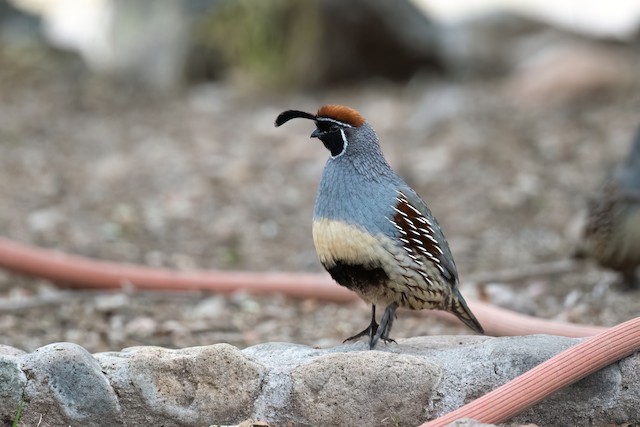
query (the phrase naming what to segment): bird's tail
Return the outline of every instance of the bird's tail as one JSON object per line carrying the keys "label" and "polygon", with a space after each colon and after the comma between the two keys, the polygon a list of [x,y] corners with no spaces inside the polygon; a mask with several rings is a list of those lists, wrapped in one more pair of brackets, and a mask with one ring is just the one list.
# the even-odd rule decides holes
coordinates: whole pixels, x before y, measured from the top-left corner
{"label": "bird's tail", "polygon": [[457,316],[462,322],[474,331],[480,334],[484,334],[484,330],[475,316],[471,311],[457,288],[454,288],[454,292],[453,299],[451,307],[451,312]]}

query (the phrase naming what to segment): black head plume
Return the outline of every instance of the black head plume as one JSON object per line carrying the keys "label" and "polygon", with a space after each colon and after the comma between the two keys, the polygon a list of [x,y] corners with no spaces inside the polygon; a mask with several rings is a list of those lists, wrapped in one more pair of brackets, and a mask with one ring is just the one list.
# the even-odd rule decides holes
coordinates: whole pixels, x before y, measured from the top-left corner
{"label": "black head plume", "polygon": [[313,120],[315,121],[317,117],[316,116],[306,112],[295,110],[287,110],[278,115],[275,121],[275,126],[278,127],[282,125],[288,121],[295,118],[303,118]]}

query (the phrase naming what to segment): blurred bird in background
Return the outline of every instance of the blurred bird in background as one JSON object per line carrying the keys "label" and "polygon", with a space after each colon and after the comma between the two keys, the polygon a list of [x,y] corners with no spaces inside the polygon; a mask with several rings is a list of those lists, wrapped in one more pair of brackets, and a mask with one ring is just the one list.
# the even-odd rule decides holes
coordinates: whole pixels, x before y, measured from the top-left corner
{"label": "blurred bird in background", "polygon": [[640,289],[640,283],[635,272],[640,262],[640,126],[636,132],[628,157],[624,164],[620,165],[603,183],[597,194],[588,200],[587,207],[587,219],[583,231],[582,241],[576,256],[592,258],[602,267],[616,271],[621,274],[624,286],[628,289]]}

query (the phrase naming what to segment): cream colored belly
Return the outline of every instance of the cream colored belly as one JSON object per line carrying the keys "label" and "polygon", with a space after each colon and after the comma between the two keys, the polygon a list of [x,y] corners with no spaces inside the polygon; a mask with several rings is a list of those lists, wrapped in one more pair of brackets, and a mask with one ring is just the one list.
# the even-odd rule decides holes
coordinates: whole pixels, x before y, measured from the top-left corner
{"label": "cream colored belly", "polygon": [[[421,267],[411,259],[403,249],[394,244],[391,239],[383,235],[372,235],[357,227],[339,221],[320,219],[313,223],[313,238],[317,253],[325,268],[330,269],[339,263],[364,266],[370,268],[383,268],[389,279],[385,285],[364,287],[354,290],[367,302],[378,305],[387,305],[395,302],[400,306],[414,309],[431,308],[442,308],[449,303],[451,296],[450,286],[442,280],[437,269],[432,267],[430,263],[423,262]],[[422,268],[432,279],[428,284],[417,271],[418,268]]]}
{"label": "cream colored belly", "polygon": [[343,222],[324,219],[314,221],[312,230],[314,243],[318,255],[323,265],[328,268],[335,266],[336,261],[340,261],[355,264],[372,265],[379,265],[381,260],[393,259],[390,253],[381,245],[380,238],[372,235],[354,226],[349,225]]}

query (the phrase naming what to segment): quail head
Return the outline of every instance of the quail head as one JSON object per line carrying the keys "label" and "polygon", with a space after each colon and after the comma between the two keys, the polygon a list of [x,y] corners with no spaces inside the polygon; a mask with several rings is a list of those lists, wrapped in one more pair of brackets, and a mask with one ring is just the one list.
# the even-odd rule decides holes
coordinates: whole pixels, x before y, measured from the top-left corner
{"label": "quail head", "polygon": [[[318,189],[313,218],[313,240],[321,263],[337,283],[355,292],[372,307],[371,323],[366,329],[345,341],[365,336],[369,337],[369,346],[372,350],[379,340],[393,342],[389,335],[398,307],[413,309],[437,309],[451,312],[475,332],[483,333],[483,329],[468,307],[458,289],[458,277],[455,264],[441,228],[424,201],[398,175],[387,163],[381,151],[378,137],[372,128],[356,110],[341,105],[325,105],[315,114],[294,110],[285,111],[276,118],[275,125],[279,126],[294,118],[314,120],[316,128],[310,136],[319,139],[330,152]],[[384,306],[385,310],[379,325],[376,321],[376,306]]]}
{"label": "quail head", "polygon": [[629,289],[636,289],[640,288],[635,269],[640,265],[640,127],[636,133],[630,152],[625,162],[606,178],[598,193],[588,201],[587,211],[587,219],[583,232],[583,239],[581,243],[580,254],[592,258],[601,266],[621,273],[625,287]]}

